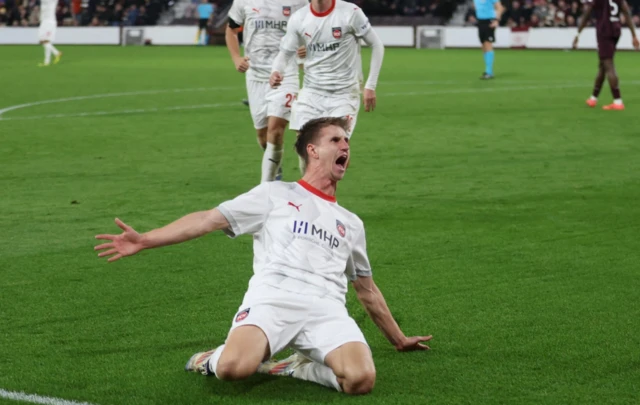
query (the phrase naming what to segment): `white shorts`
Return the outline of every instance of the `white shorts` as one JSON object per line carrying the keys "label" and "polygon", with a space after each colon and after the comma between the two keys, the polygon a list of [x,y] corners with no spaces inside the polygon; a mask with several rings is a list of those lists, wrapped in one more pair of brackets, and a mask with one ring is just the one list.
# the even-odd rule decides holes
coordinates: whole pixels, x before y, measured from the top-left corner
{"label": "white shorts", "polygon": [[348,119],[349,123],[349,127],[348,136],[351,137],[356,125],[358,112],[360,107],[360,95],[346,94],[324,95],[306,90],[302,88],[299,93],[297,98],[293,105],[291,117],[290,129],[295,130],[299,130],[307,122],[313,119],[324,117],[343,117]]}
{"label": "white shorts", "polygon": [[250,289],[245,295],[242,306],[233,318],[231,331],[240,326],[252,325],[259,327],[265,334],[268,340],[272,357],[286,348],[294,349],[309,359],[324,364],[325,356],[335,349],[347,343],[354,342],[360,342],[367,345],[365,338],[355,321],[349,316],[346,307],[339,302],[329,298],[309,296],[290,292],[266,285],[261,285]]}
{"label": "white shorts", "polygon": [[57,27],[57,22],[54,20],[50,21],[41,21],[38,32],[39,41],[47,41],[51,42],[55,40],[55,36]]}
{"label": "white shorts", "polygon": [[290,119],[292,105],[298,93],[299,86],[295,83],[283,83],[279,88],[275,89],[271,88],[268,82],[255,81],[247,79],[246,84],[250,110],[254,125],[256,129],[266,128],[268,123],[268,117],[278,117],[289,121]]}

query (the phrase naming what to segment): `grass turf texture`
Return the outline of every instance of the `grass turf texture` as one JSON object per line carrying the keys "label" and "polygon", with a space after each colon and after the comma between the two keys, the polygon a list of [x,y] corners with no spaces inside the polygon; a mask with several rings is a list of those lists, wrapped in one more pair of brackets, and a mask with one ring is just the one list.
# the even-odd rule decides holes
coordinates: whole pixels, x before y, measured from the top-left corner
{"label": "grass turf texture", "polygon": [[[352,164],[339,189],[339,201],[365,221],[374,276],[406,334],[434,334],[431,353],[396,353],[380,334],[350,292],[347,305],[371,344],[379,375],[374,393],[366,398],[350,398],[314,384],[291,379],[257,376],[241,383],[227,383],[182,371],[191,354],[222,343],[251,274],[251,238],[232,241],[219,233],[185,244],[151,251],[108,265],[94,254],[94,234],[119,231],[112,221],[116,215],[140,231],[163,225],[191,211],[209,208],[254,186],[259,180],[261,154],[247,108],[239,102],[245,95],[243,76],[235,72],[224,48],[136,48],[59,46],[65,55],[61,64],[47,68],[36,68],[43,54],[40,47],[0,47],[0,76],[4,78],[0,108],[43,100],[100,94],[170,89],[216,88],[81,100],[39,105],[7,112],[0,123],[0,219],[4,236],[0,249],[0,388],[101,404],[293,404],[324,403],[411,404],[638,403],[640,399],[640,272],[639,138],[640,80],[637,55],[622,52],[616,59],[626,112],[588,110],[582,102],[590,93],[597,62],[594,52],[496,51],[496,81],[477,81],[483,66],[481,51],[426,51],[388,49],[378,90],[378,108],[372,115],[361,111],[352,144]],[[297,162],[288,133],[284,166],[286,180],[297,179]],[[98,112],[110,115],[40,119],[35,116]],[[182,106],[197,106],[177,112],[165,109]],[[611,99],[605,86],[600,104]],[[148,112],[116,113],[139,108]]]}

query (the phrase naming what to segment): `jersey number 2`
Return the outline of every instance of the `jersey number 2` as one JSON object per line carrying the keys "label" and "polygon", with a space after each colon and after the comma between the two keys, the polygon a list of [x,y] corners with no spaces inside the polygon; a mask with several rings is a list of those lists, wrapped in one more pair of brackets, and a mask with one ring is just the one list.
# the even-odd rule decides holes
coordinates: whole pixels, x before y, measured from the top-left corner
{"label": "jersey number 2", "polygon": [[[295,99],[295,95],[289,93],[285,95],[287,96],[286,97],[287,101],[286,100],[285,107],[287,108],[291,108],[292,106],[292,101]],[[609,0],[611,1],[613,0]]]}
{"label": "jersey number 2", "polygon": [[619,21],[618,12],[619,14],[619,8],[618,4],[615,3],[614,0],[609,0],[609,4],[611,8],[610,13],[610,21],[615,22],[615,21]]}

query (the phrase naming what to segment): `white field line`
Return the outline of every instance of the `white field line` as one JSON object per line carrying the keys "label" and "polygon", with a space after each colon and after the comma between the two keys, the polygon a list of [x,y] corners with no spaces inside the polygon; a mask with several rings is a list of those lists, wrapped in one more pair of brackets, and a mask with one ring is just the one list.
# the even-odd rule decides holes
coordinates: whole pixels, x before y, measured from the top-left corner
{"label": "white field line", "polygon": [[155,112],[173,111],[202,109],[224,107],[237,105],[241,104],[238,102],[233,103],[227,103],[205,104],[182,106],[151,108],[131,109],[107,111],[84,112],[78,113],[59,114],[39,115],[33,116],[11,117],[2,119],[2,121],[50,119],[57,118],[82,117],[99,116],[126,114],[146,113]]}
{"label": "white field line", "polygon": [[31,403],[49,405],[96,405],[91,403],[85,402],[79,402],[62,399],[53,397],[49,397],[32,394],[27,394],[22,392],[8,391],[0,388],[0,398],[17,401],[27,402]]}
{"label": "white field line", "polygon": [[7,107],[0,110],[0,120],[3,120],[2,115],[10,111],[46,104],[59,103],[74,101],[79,101],[93,99],[100,99],[114,97],[123,97],[132,96],[151,95],[167,93],[199,92],[203,91],[226,90],[238,90],[242,88],[238,87],[201,87],[199,88],[173,89],[150,90],[114,93],[98,94],[93,95],[72,97],[56,99],[45,100],[17,105]]}
{"label": "white field line", "polygon": [[[113,93],[48,100],[7,107],[0,110],[0,121],[19,120],[29,120],[76,117],[98,116],[141,113],[203,109],[233,106],[240,102],[232,103],[200,104],[199,105],[164,107],[120,110],[59,114],[39,115],[3,118],[2,114],[9,111],[44,104],[112,97],[117,97],[186,92],[219,90],[236,88],[229,88],[214,87],[208,88],[179,89]],[[589,88],[589,82],[579,83],[575,82],[571,84],[559,84],[501,87],[444,89],[421,91],[382,93],[378,95],[381,97],[409,96],[424,95],[466,94],[500,92],[507,91],[548,90],[585,87]],[[640,81],[628,81],[623,85],[639,85]],[[442,84],[447,82],[437,82],[413,82],[418,83]]]}

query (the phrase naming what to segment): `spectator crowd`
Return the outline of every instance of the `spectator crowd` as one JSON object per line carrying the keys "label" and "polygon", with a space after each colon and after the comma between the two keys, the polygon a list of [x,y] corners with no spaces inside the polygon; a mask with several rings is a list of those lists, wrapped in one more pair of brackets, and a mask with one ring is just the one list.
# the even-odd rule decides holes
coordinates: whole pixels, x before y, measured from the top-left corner
{"label": "spectator crowd", "polygon": [[[155,25],[161,13],[173,4],[173,0],[59,0],[56,13],[58,26],[128,26]],[[0,26],[39,26],[40,0],[0,0]]]}
{"label": "spectator crowd", "polygon": [[[583,10],[582,3],[576,0],[502,0],[502,4],[505,6],[506,10],[501,19],[500,25],[513,28],[516,27],[527,27],[531,28],[542,27],[577,27],[580,23]],[[640,0],[627,0],[632,12],[633,20],[636,26],[640,26]],[[465,17],[465,25],[475,25],[477,21],[475,15],[475,10],[472,5]],[[625,16],[621,15],[621,22],[625,25],[624,17]],[[591,18],[588,25],[594,24]]]}

